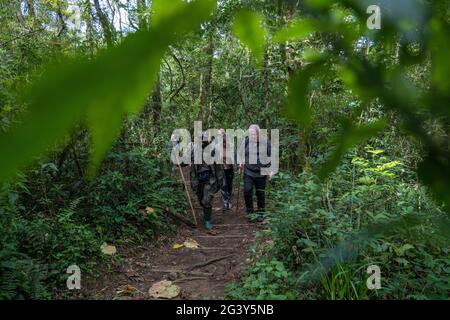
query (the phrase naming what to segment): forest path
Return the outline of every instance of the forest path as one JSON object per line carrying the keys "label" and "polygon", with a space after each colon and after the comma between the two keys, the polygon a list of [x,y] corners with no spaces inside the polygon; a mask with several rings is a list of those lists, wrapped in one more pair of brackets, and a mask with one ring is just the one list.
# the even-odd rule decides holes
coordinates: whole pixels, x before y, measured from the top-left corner
{"label": "forest path", "polygon": [[[98,278],[88,284],[84,295],[91,299],[151,299],[148,290],[154,284],[162,280],[168,280],[180,287],[181,292],[175,299],[224,299],[226,285],[239,279],[244,268],[250,244],[254,241],[256,232],[262,228],[262,224],[248,223],[245,217],[245,209],[242,188],[239,193],[239,205],[236,213],[239,175],[234,178],[233,209],[224,211],[220,192],[214,195],[213,206],[213,230],[209,233],[203,226],[202,210],[190,186],[188,168],[183,168],[184,176],[187,180],[188,190],[193,203],[199,227],[191,228],[181,224],[175,237],[161,237],[157,242],[147,246],[143,246],[121,254],[123,258],[120,262],[114,262],[111,268]],[[174,250],[174,244],[180,244],[189,239],[195,240],[201,247],[193,249],[183,247]]]}

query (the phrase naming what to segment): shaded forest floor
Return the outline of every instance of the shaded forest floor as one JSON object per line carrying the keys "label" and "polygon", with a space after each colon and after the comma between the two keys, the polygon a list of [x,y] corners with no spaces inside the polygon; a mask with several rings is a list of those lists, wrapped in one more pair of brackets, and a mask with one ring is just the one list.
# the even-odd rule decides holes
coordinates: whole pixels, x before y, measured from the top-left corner
{"label": "shaded forest floor", "polygon": [[[181,292],[176,299],[224,299],[226,285],[239,279],[244,268],[248,250],[255,238],[255,233],[262,228],[263,224],[248,223],[245,217],[245,209],[242,188],[239,193],[239,206],[236,212],[237,194],[237,183],[240,177],[236,177],[233,195],[233,208],[224,212],[220,192],[214,195],[213,206],[213,230],[208,232],[202,225],[202,210],[195,195],[189,187],[190,196],[193,202],[199,224],[198,228],[190,228],[184,225],[180,226],[177,233],[174,237],[166,237],[162,236],[155,242],[143,246],[124,248],[119,248],[122,257],[114,262],[96,278],[88,279],[83,290],[83,296],[88,299],[151,299],[148,290],[153,284],[162,280],[168,280],[180,287]],[[174,245],[183,243],[190,238],[200,244],[199,248],[192,248],[182,247],[175,250]],[[188,168],[184,168],[185,177],[189,177]]]}

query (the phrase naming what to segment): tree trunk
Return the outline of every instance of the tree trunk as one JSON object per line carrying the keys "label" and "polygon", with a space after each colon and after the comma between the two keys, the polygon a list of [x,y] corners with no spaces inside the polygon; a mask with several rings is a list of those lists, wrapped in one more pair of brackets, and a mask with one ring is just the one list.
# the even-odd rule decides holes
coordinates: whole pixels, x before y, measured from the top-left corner
{"label": "tree trunk", "polygon": [[29,17],[34,19],[36,16],[34,5],[34,1],[32,0],[27,0],[27,9]]}
{"label": "tree trunk", "polygon": [[265,127],[268,131],[269,130],[270,126],[270,115],[269,111],[270,105],[269,81],[269,58],[268,47],[267,45],[264,54],[264,74],[263,78],[264,96],[264,103],[265,123]]}
{"label": "tree trunk", "polygon": [[57,36],[58,38],[62,35],[67,31],[67,26],[65,21],[64,20],[63,9],[61,3],[58,3],[57,9],[56,11],[58,18],[59,21],[61,25],[60,29],[58,32]]}
{"label": "tree trunk", "polygon": [[[36,15],[36,11],[34,6],[36,1],[32,0],[27,0],[26,3],[27,10],[26,23],[27,21],[26,29],[30,28],[30,31],[42,27]],[[21,11],[22,13],[22,9],[18,9]]]}
{"label": "tree trunk", "polygon": [[[311,152],[311,146],[309,142],[309,137],[308,133],[304,128],[298,127],[297,133],[298,137],[298,144],[295,161],[293,161],[293,169],[306,170],[309,166],[309,156]],[[295,0],[278,0],[278,13],[280,17],[280,27],[286,27],[294,18],[297,11],[297,5]],[[297,64],[291,62],[291,55],[289,51],[289,46],[288,41],[284,43],[280,44],[281,57],[285,72],[286,86],[285,92],[288,93],[288,84],[293,74],[296,70],[298,66]],[[312,104],[314,93],[310,97],[310,105]]]}
{"label": "tree trunk", "polygon": [[89,44],[90,52],[89,52],[91,57],[93,57],[95,52],[95,32],[93,24],[92,15],[92,7],[90,1],[87,1],[86,6],[87,14],[84,14],[86,26],[86,38]]}
{"label": "tree trunk", "polygon": [[[280,28],[286,27],[293,19],[295,15],[296,11],[296,5],[294,1],[290,0],[278,0],[278,13],[280,21]],[[286,84],[288,83],[292,74],[295,70],[291,67],[290,60],[290,55],[288,47],[289,47],[287,42],[282,42],[280,46],[282,65],[284,66],[285,74]],[[286,92],[287,94],[288,88],[286,85]]]}
{"label": "tree trunk", "polygon": [[138,23],[139,30],[147,30],[149,25],[148,21],[146,17],[143,13],[147,8],[146,0],[137,0],[137,7],[139,16]]}
{"label": "tree trunk", "polygon": [[152,96],[152,100],[153,120],[153,124],[156,130],[159,128],[160,119],[161,115],[162,108],[162,104],[161,87],[160,78],[159,74],[158,74]]}
{"label": "tree trunk", "polygon": [[203,122],[206,113],[208,110],[211,91],[212,68],[213,58],[213,44],[212,33],[209,37],[208,44],[205,49],[205,53],[207,56],[207,61],[205,66],[204,66],[201,78],[200,95],[200,117]]}
{"label": "tree trunk", "polygon": [[96,10],[97,16],[98,18],[103,31],[105,40],[107,44],[107,47],[112,47],[114,44],[114,32],[113,27],[109,20],[107,16],[102,10],[98,0],[94,0],[94,6]]}

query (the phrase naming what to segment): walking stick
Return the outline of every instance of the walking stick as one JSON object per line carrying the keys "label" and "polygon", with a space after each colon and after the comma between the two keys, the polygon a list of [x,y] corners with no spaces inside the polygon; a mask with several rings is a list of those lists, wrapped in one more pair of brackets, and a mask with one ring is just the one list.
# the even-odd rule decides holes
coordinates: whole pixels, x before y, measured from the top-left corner
{"label": "walking stick", "polygon": [[183,172],[181,168],[179,160],[178,155],[176,155],[177,163],[180,173],[183,183],[184,187],[188,200],[192,214],[194,221],[194,222],[196,226],[198,225],[195,213],[191,199],[184,176]]}

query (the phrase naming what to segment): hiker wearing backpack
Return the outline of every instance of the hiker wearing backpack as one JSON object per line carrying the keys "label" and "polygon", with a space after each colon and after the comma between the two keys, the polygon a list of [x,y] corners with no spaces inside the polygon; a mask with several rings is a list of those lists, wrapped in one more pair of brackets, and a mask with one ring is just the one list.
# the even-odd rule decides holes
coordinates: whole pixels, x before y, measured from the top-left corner
{"label": "hiker wearing backpack", "polygon": [[[190,171],[191,185],[192,189],[196,194],[203,209],[203,216],[205,228],[208,230],[212,230],[212,203],[213,195],[218,192],[223,184],[223,177],[224,173],[223,169],[223,165],[215,163],[207,165],[203,159],[201,164],[192,164]],[[201,145],[202,151],[212,142],[210,136],[203,132],[202,141],[198,142],[197,147]]]}
{"label": "hiker wearing backpack", "polygon": [[[240,148],[241,155],[245,155],[245,160],[244,164],[239,165],[239,174],[244,174],[244,197],[245,201],[247,218],[250,222],[254,220],[253,215],[255,213],[253,203],[253,189],[256,189],[257,205],[257,219],[260,223],[264,221],[265,203],[265,191],[267,175],[261,175],[261,168],[265,168],[270,167],[270,164],[263,165],[260,160],[259,150],[260,144],[265,143],[267,144],[267,156],[271,156],[271,143],[269,139],[262,140],[260,136],[260,129],[258,125],[252,124],[248,130],[248,134]],[[253,159],[257,159],[256,163],[250,163],[250,162],[252,152]],[[268,177],[270,181],[273,175],[271,172]]]}

